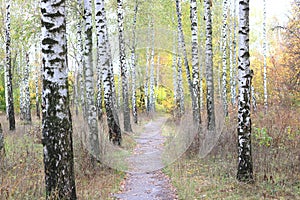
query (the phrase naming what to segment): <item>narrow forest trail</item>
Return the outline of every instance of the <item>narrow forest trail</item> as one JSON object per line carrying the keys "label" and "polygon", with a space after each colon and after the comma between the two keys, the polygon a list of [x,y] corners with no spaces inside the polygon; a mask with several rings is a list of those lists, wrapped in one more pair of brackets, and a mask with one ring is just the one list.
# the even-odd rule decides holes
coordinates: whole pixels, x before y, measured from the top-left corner
{"label": "narrow forest trail", "polygon": [[166,122],[167,118],[165,117],[159,117],[146,124],[143,131],[136,140],[137,146],[135,150],[133,155],[129,157],[128,162],[130,169],[126,176],[125,180],[122,186],[122,190],[118,193],[113,195],[116,199],[121,200],[172,200],[177,199],[175,190],[173,186],[171,185],[170,180],[161,170],[164,167],[161,156],[164,149],[163,142],[164,144],[165,139],[162,135],[162,125]]}

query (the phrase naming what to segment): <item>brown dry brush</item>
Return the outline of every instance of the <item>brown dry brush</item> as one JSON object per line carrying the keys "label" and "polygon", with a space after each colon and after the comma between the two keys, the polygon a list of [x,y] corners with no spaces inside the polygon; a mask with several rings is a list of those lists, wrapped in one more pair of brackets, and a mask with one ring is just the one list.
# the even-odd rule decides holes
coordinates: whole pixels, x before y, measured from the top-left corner
{"label": "brown dry brush", "polygon": [[[4,116],[0,116],[0,120],[3,126],[3,134],[5,137],[4,145],[6,152],[3,162],[0,163],[0,199],[45,199],[45,186],[44,179],[43,156],[43,148],[41,142],[41,125],[39,120],[35,121],[30,125],[17,121],[17,128],[15,132],[10,132],[7,130],[8,124]],[[87,149],[81,141],[86,129],[84,129],[84,124],[82,119],[74,117],[73,122],[74,135],[73,136],[75,155],[74,159],[77,191],[78,199],[108,199],[111,192],[117,189],[118,184],[124,176],[123,173],[117,171],[109,168],[101,164],[97,164],[97,166],[93,166],[89,156]]]}
{"label": "brown dry brush", "polygon": [[[267,182],[276,185],[287,186],[300,185],[299,176],[300,178],[300,161],[299,157],[300,153],[300,120],[296,109],[290,108],[289,110],[277,107],[278,108],[270,108],[267,114],[263,112],[252,113],[252,150],[253,154],[254,170],[256,182]],[[236,121],[235,113],[230,113],[229,119],[226,124],[219,139],[218,144],[211,152],[208,157],[216,160],[216,162],[221,162],[224,171],[231,176],[235,176],[237,148],[236,150],[237,143],[236,124],[231,122]]]}

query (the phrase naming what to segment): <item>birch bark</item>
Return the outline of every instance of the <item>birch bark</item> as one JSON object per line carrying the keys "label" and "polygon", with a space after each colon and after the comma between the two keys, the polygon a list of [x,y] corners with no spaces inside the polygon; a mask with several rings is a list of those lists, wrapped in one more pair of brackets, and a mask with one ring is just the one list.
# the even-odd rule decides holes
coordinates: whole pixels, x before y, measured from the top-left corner
{"label": "birch bark", "polygon": [[5,61],[5,91],[6,97],[6,112],[9,123],[9,130],[13,131],[14,130],[16,129],[15,123],[14,104],[13,92],[12,79],[11,58],[11,41],[10,32],[11,34],[10,28],[10,24],[11,20],[10,15],[10,10],[11,2],[10,0],[6,0],[6,8],[5,29],[5,43],[6,47],[5,50],[6,54]]}
{"label": "birch bark", "polygon": [[91,156],[97,158],[100,154],[99,140],[98,133],[97,114],[94,97],[94,74],[93,69],[92,46],[92,17],[91,0],[84,0],[84,9],[85,29],[84,34],[85,38],[84,53],[84,58],[85,80],[86,99],[87,115],[88,133],[89,145],[89,149]]}
{"label": "birch bark", "polygon": [[43,146],[46,192],[46,199],[70,199],[75,200],[76,196],[72,140],[72,123],[69,105],[69,98],[67,68],[67,52],[66,29],[66,22],[65,18],[66,12],[65,5],[65,1],[61,0],[59,3],[55,0],[41,1],[42,25],[42,60],[43,78],[42,107],[42,131],[43,135],[42,140]]}
{"label": "birch bark", "polygon": [[99,65],[101,68],[103,85],[104,89],[104,100],[107,118],[107,121],[109,129],[109,140],[113,142],[113,144],[121,145],[122,138],[121,135],[121,130],[119,126],[118,121],[113,113],[114,113],[113,99],[112,95],[113,95],[112,81],[111,77],[114,74],[111,74],[110,65],[109,55],[107,41],[108,43],[107,36],[107,30],[105,6],[104,0],[95,0],[96,25],[98,41]]}
{"label": "birch bark", "polygon": [[31,105],[30,96],[29,79],[29,55],[27,52],[26,57],[26,65],[24,71],[24,95],[25,93],[24,101],[24,114],[25,112],[24,120],[25,118],[26,122],[29,122],[30,124],[31,120]]}
{"label": "birch bark", "polygon": [[245,182],[253,182],[253,167],[251,149],[251,121],[250,110],[251,106],[250,102],[251,96],[251,82],[253,73],[250,69],[249,38],[249,0],[239,0],[239,64],[238,71],[239,85],[238,108],[238,126],[237,130],[238,134],[238,161],[237,180]]}
{"label": "birch bark", "polygon": [[197,4],[196,0],[191,0],[190,3],[190,18],[191,22],[192,40],[192,64],[193,90],[194,101],[193,106],[193,118],[196,125],[199,125],[201,122],[201,118],[199,106],[199,60],[198,53],[199,55],[198,44],[198,25],[197,8]]}
{"label": "birch bark", "polygon": [[266,22],[267,18],[266,5],[266,0],[263,0],[263,56],[264,64],[263,62],[264,68],[263,74],[264,96],[264,103],[265,111],[267,111],[268,107],[268,99],[267,82],[267,39]]}
{"label": "birch bark", "polygon": [[221,38],[222,42],[221,46],[222,50],[222,91],[223,111],[225,116],[228,116],[228,112],[227,93],[227,25],[228,9],[227,0],[223,0],[223,16],[222,27]]}
{"label": "birch bark", "polygon": [[205,16],[206,26],[206,75],[207,95],[207,119],[208,117],[207,124],[208,130],[215,130],[215,120],[214,99],[214,89],[213,68],[213,64],[212,37],[212,30],[211,9],[211,1],[209,0],[205,0],[204,3]]}
{"label": "birch bark", "polygon": [[124,126],[124,130],[128,132],[132,132],[131,124],[130,119],[129,97],[128,90],[128,83],[127,70],[126,61],[125,50],[124,31],[123,25],[124,21],[124,17],[123,0],[117,0],[118,6],[118,22],[119,42],[119,51],[121,71],[122,84],[122,88],[123,104],[124,102],[123,108]]}

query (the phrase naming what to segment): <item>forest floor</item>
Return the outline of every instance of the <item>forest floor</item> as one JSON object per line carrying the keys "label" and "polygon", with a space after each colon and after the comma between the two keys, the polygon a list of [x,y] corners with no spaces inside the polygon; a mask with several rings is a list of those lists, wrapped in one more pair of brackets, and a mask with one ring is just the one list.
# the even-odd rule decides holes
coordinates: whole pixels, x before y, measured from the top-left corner
{"label": "forest floor", "polygon": [[162,158],[164,147],[164,143],[166,139],[162,134],[162,127],[168,118],[164,117],[158,117],[146,124],[141,134],[135,139],[137,143],[136,147],[133,153],[127,160],[129,168],[124,181],[121,186],[121,191],[113,195],[118,199],[127,200],[145,200],[149,199],[154,200],[172,200],[177,199],[176,191],[172,185],[171,186],[170,180],[161,170],[164,166]]}
{"label": "forest floor", "polygon": [[[104,163],[93,166],[89,158],[89,154],[82,143],[82,136],[86,131],[82,118],[73,114],[74,153],[77,196],[79,200],[92,199],[118,199],[127,200],[160,199],[164,200],[227,199],[300,199],[300,109],[275,107],[266,114],[261,110],[253,113],[252,118],[253,127],[252,140],[255,183],[251,184],[244,184],[236,181],[237,160],[236,143],[237,139],[236,128],[236,113],[232,111],[226,119],[221,116],[216,117],[222,121],[219,130],[219,135],[214,147],[205,156],[193,155],[189,154],[187,150],[193,137],[192,118],[191,114],[187,114],[180,119],[169,118],[165,115],[150,116],[146,115],[140,115],[140,121],[138,125],[133,125],[134,133],[123,133],[123,144],[116,154],[109,153],[108,160],[120,158],[122,162]],[[45,200],[45,193],[43,161],[43,153],[41,141],[41,120],[34,117],[32,124],[27,124],[17,118],[17,130],[13,132],[7,130],[8,124],[3,113],[0,117],[5,139],[5,156],[0,163],[0,200],[37,199]],[[107,132],[105,124],[99,123],[100,132]],[[108,142],[107,137],[100,140]]]}

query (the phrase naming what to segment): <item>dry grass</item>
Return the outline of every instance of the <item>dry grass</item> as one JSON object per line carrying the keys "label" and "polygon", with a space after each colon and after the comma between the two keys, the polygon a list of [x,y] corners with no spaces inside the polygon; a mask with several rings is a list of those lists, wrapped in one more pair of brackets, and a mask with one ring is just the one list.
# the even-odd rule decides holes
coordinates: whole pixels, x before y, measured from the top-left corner
{"label": "dry grass", "polygon": [[[5,116],[0,116],[1,123],[4,130],[5,144],[5,151],[6,155],[3,162],[0,166],[0,200],[9,199],[13,200],[18,199],[45,199],[45,193],[43,159],[43,153],[41,141],[41,122],[35,119],[31,125],[25,124],[21,121],[17,120],[17,129],[14,133],[7,130],[8,125]],[[124,173],[99,164],[95,166],[92,165],[89,158],[88,153],[80,141],[82,132],[86,132],[82,128],[80,133],[78,127],[84,124],[80,118],[73,116],[74,135],[73,137],[74,145],[76,186],[78,199],[111,199],[111,193],[118,191],[119,184],[124,177]],[[102,125],[99,130],[103,130]]]}
{"label": "dry grass", "polygon": [[255,184],[244,184],[236,181],[237,159],[237,143],[235,119],[235,113],[231,113],[227,119],[217,144],[205,158],[194,157],[192,158],[184,156],[180,158],[177,162],[165,169],[165,171],[171,178],[179,194],[179,199],[280,199],[300,199],[300,127],[299,110],[293,109],[288,110],[278,108],[272,109],[266,115],[262,112],[257,112],[252,115],[253,128],[252,139],[254,170],[255,180]]}

